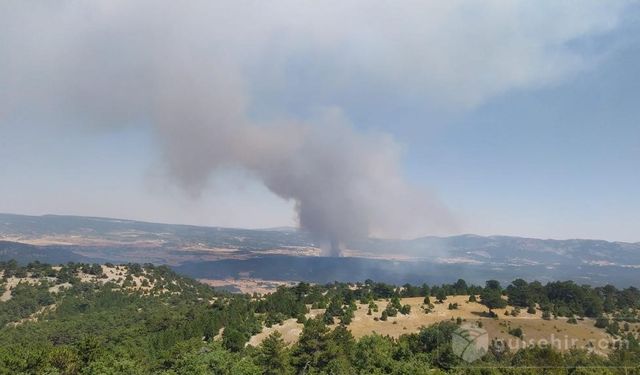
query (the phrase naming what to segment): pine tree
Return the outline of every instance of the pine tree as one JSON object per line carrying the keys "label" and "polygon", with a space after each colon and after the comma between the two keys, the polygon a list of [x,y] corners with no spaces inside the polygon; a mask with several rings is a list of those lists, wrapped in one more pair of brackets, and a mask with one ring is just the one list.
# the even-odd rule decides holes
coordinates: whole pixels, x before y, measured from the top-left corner
{"label": "pine tree", "polygon": [[326,353],[328,342],[327,335],[329,331],[321,317],[313,319],[308,319],[304,326],[297,345],[294,350],[294,355],[296,367],[301,370],[309,366],[317,367],[322,365],[327,362]]}
{"label": "pine tree", "polygon": [[272,375],[289,374],[293,372],[289,362],[289,358],[284,341],[280,332],[274,331],[263,341],[259,351],[257,362],[261,365],[265,375]]}

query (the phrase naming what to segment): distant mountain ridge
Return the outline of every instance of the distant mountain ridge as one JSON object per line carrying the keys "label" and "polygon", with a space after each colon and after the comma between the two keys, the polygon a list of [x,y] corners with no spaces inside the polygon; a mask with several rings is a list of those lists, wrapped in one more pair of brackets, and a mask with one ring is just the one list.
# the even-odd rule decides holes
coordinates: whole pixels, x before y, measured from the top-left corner
{"label": "distant mountain ridge", "polygon": [[[480,263],[500,262],[505,263],[514,262],[521,265],[527,264],[563,263],[576,261],[596,265],[603,262],[612,265],[640,267],[640,243],[611,242],[602,240],[583,240],[577,239],[565,240],[541,239],[505,236],[493,236],[462,235],[449,237],[425,237],[412,240],[369,240],[360,242],[356,246],[367,249],[372,252],[382,253],[393,248],[401,248],[404,254],[419,258],[436,256],[442,261]],[[425,248],[430,250],[425,253]]]}
{"label": "distant mountain ridge", "polygon": [[[260,277],[269,276],[269,268],[275,278],[283,276],[281,267],[275,265],[274,260],[312,268],[318,281],[330,266],[341,268],[341,261],[321,260],[319,247],[308,234],[294,228],[242,229],[154,223],[106,218],[52,215],[36,216],[0,214],[0,239],[36,245],[24,251],[30,254],[29,260],[57,252],[61,260],[78,257],[78,261],[97,260],[116,262],[129,262],[167,264],[193,271],[205,272],[192,264],[207,264],[213,269],[221,269],[218,264],[238,270],[238,274],[246,275],[268,265]],[[541,239],[505,236],[458,235],[449,237],[423,237],[410,240],[379,239],[373,238],[347,243],[345,256],[355,260],[342,263],[365,268],[377,273],[401,260],[418,279],[420,270],[414,265],[438,265],[438,267],[425,266],[421,268],[435,275],[439,269],[450,269],[456,272],[471,271],[482,279],[488,279],[487,274],[499,274],[511,279],[520,276],[514,272],[526,273],[526,268],[535,269],[541,279],[557,278],[561,269],[580,278],[583,271],[585,282],[597,283],[593,280],[640,279],[640,243],[632,243],[574,239],[566,240]],[[16,254],[16,250],[2,252],[4,242],[0,247],[0,260]],[[388,281],[392,282],[402,269],[389,273]],[[306,273],[297,270],[289,275],[304,278]],[[347,270],[333,273],[345,278],[350,274]],[[311,258],[307,261],[297,261],[295,257]],[[376,262],[357,261],[366,257]],[[358,271],[351,274],[366,275]]]}

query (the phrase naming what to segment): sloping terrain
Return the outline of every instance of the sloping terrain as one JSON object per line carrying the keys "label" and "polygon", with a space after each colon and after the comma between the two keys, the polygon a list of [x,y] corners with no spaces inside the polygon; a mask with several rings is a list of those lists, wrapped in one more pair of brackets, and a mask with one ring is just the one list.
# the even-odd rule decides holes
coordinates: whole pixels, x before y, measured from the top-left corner
{"label": "sloping terrain", "polygon": [[423,280],[430,282],[449,282],[460,276],[475,282],[484,280],[488,274],[505,281],[520,277],[545,281],[568,278],[596,285],[611,283],[622,286],[635,284],[640,274],[640,244],[589,240],[545,240],[515,237],[463,235],[450,237],[425,237],[411,240],[368,239],[347,244],[343,258],[318,257],[321,253],[317,244],[305,233],[289,228],[254,230],[149,223],[127,220],[53,215],[35,216],[0,214],[0,239],[14,243],[0,242],[0,260],[15,259],[26,262],[38,260],[56,263],[71,261],[86,262],[150,263],[171,265],[184,274],[203,279],[250,278],[269,280],[305,280],[319,282],[364,280],[370,278],[399,283]]}
{"label": "sloping terrain", "polygon": [[[579,321],[575,324],[568,323],[566,318],[547,320],[542,319],[540,310],[533,313],[521,312],[517,317],[505,316],[505,311],[512,311],[513,307],[495,309],[498,319],[485,317],[488,309],[478,302],[468,302],[469,296],[448,296],[444,304],[435,304],[431,312],[425,313],[422,297],[402,298],[400,303],[411,306],[410,314],[399,314],[384,321],[378,319],[379,313],[368,315],[366,304],[358,304],[353,319],[348,327],[354,337],[358,338],[375,333],[396,338],[404,334],[418,332],[423,327],[460,318],[465,325],[481,325],[492,338],[502,340],[513,350],[526,347],[531,340],[538,342],[545,340],[558,351],[566,351],[576,348],[585,350],[592,347],[600,354],[608,353],[615,339],[604,330],[593,327],[596,320],[588,318]],[[253,336],[249,341],[250,345],[257,346],[272,333],[276,331],[282,334],[285,341],[291,344],[297,341],[304,325],[296,322],[296,319],[287,319],[282,324],[264,328],[262,332]],[[306,316],[312,318],[324,314],[325,309],[312,309]],[[509,334],[509,329],[521,328],[523,336],[519,338]],[[374,301],[380,307],[380,311],[384,310],[390,302],[383,300]],[[447,309],[448,303],[456,303],[459,307],[454,310]],[[630,324],[630,330],[636,331],[640,324]]]}
{"label": "sloping terrain", "polygon": [[13,259],[21,263],[27,263],[37,261],[55,264],[71,262],[90,262],[99,261],[102,259],[86,257],[74,252],[70,249],[66,248],[36,246],[22,243],[7,241],[0,241],[0,261],[7,261]]}
{"label": "sloping terrain", "polygon": [[[505,288],[494,281],[486,282],[484,287],[467,284],[463,279],[449,285],[394,285],[371,281],[356,284],[334,283],[323,285],[304,283],[278,287],[273,293],[249,295],[224,293],[173,272],[166,266],[141,265],[85,264],[75,263],[58,266],[34,262],[23,267],[12,261],[0,263],[0,374],[255,374],[334,373],[357,374],[383,373],[394,374],[467,373],[466,366],[503,368],[547,366],[550,359],[557,368],[600,367],[635,369],[640,358],[640,347],[636,338],[640,329],[640,291],[634,288],[618,289],[613,287],[595,288],[570,282],[542,284],[516,280]],[[455,334],[466,332],[467,326],[482,329],[487,339],[484,353],[472,364],[463,361],[454,345]],[[497,317],[487,313],[490,303]],[[511,350],[503,350],[499,342],[505,342]],[[576,342],[552,341],[567,338]],[[344,370],[332,372],[338,364]],[[502,302],[499,307],[491,296]],[[576,372],[552,372],[570,375]]]}

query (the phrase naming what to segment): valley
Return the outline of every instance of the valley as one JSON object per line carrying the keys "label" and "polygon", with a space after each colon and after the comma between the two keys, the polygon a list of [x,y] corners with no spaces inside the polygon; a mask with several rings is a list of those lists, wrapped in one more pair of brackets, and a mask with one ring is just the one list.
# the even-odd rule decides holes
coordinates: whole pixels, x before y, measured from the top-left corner
{"label": "valley", "polygon": [[273,230],[254,230],[148,223],[128,220],[51,215],[35,216],[0,214],[0,260],[16,259],[22,261],[42,260],[55,263],[73,261],[83,262],[148,263],[169,265],[179,272],[195,278],[208,280],[251,279],[282,281],[301,280],[322,283],[334,281],[356,281],[371,278],[401,284],[407,282],[452,282],[459,277],[475,282],[482,282],[488,272],[503,283],[518,277],[548,281],[568,278],[593,285],[611,284],[625,286],[635,283],[640,269],[640,244],[589,240],[546,240],[500,236],[486,237],[471,235],[448,237],[426,237],[410,240],[367,239],[346,244],[341,258],[321,256],[320,245],[312,240],[308,234],[291,228],[277,228]]}

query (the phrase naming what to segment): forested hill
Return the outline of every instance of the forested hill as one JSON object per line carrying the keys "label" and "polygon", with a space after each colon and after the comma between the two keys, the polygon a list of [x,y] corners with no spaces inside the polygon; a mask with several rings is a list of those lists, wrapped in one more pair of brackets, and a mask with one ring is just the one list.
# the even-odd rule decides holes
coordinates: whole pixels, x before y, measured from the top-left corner
{"label": "forested hill", "polygon": [[275,255],[269,255],[245,259],[226,259],[214,261],[189,261],[173,267],[178,272],[198,279],[241,278],[250,278],[287,281],[298,280],[319,283],[325,283],[336,281],[354,282],[369,278],[390,283],[402,284],[407,283],[449,283],[461,278],[476,283],[482,283],[488,275],[504,283],[519,278],[546,282],[567,279],[572,279],[580,283],[603,286],[609,284],[621,287],[632,285],[638,286],[640,282],[639,276],[640,272],[637,268],[594,265],[525,265],[496,266],[489,268],[484,264],[435,263],[431,261],[417,261],[373,259],[358,257],[306,257]]}
{"label": "forested hill", "polygon": [[[0,373],[13,374],[319,374],[469,374],[481,367],[493,374],[512,374],[515,368],[553,367],[553,374],[617,374],[639,370],[640,346],[634,336],[639,331],[640,291],[634,288],[618,289],[611,286],[594,288],[569,282],[541,283],[516,280],[505,287],[493,279],[482,285],[470,285],[463,280],[443,285],[393,285],[368,280],[363,283],[314,285],[303,283],[264,295],[235,295],[219,292],[194,280],[177,275],[165,266],[129,264],[70,264],[55,266],[35,262],[22,267],[14,262],[1,262],[0,322]],[[547,326],[558,333],[565,329],[608,338],[610,346],[597,353],[587,347],[563,351],[537,346],[505,351],[494,345],[477,362],[469,363],[457,356],[452,343],[452,333],[467,324],[463,318],[439,318],[444,311],[461,315],[468,307],[481,312],[470,323],[510,335],[521,338]],[[424,318],[435,323],[414,331],[401,328],[407,321]],[[296,326],[294,341],[281,335],[276,327]],[[514,325],[529,324],[537,319],[542,323],[530,332]],[[389,331],[389,337],[375,334],[376,326]],[[362,332],[364,322],[372,327]]]}
{"label": "forested hill", "polygon": [[[433,282],[453,282],[457,276],[480,283],[490,274],[504,282],[520,277],[548,281],[570,278],[586,284],[626,286],[637,281],[640,268],[640,244],[579,239],[567,240],[551,240],[502,236],[463,235],[448,237],[427,237],[405,240],[370,238],[345,244],[344,260],[321,257],[320,247],[307,233],[289,228],[256,230],[150,223],[129,220],[55,215],[33,216],[0,214],[0,239],[13,242],[0,242],[0,260],[16,259],[25,263],[36,260],[55,263],[71,261],[80,262],[147,263],[172,265],[193,277],[220,278],[215,275],[223,271],[231,277],[247,274],[270,280],[301,280],[317,282],[350,281],[383,277],[386,282],[400,283],[424,281],[428,277]],[[32,245],[21,247],[16,242]]]}
{"label": "forested hill", "polygon": [[9,241],[4,241],[0,240],[0,260],[15,260],[22,264],[38,261],[44,263],[49,263],[54,264],[72,262],[85,263],[102,262],[102,259],[88,257],[75,253],[70,249],[59,247],[45,247]]}

